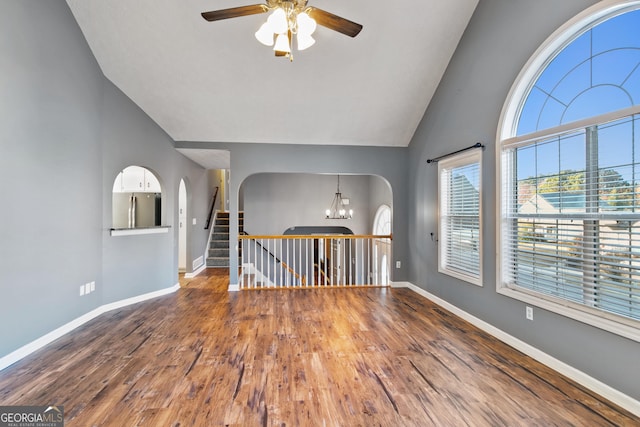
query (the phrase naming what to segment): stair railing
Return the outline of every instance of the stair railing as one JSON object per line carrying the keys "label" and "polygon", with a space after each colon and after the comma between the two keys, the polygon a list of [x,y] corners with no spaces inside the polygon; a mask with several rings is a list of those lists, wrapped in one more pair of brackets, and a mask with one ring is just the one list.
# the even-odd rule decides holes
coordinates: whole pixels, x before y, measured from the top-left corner
{"label": "stair railing", "polygon": [[205,224],[204,229],[209,229],[211,222],[212,222],[215,205],[219,189],[219,186],[216,186],[214,192],[210,206],[209,213]]}
{"label": "stair railing", "polygon": [[390,282],[391,242],[391,235],[270,235],[251,235],[243,234],[238,237],[241,254],[241,259],[239,283],[241,289],[303,287],[388,286]]}
{"label": "stair railing", "polygon": [[[302,276],[273,253],[272,253],[270,248],[264,246],[261,240],[251,239],[251,235],[242,229],[239,234],[244,237],[247,237],[256,246],[260,247],[271,262],[266,264],[260,261],[260,265],[268,265],[279,266],[284,269],[283,273],[287,273],[293,276],[294,279],[299,283],[306,284],[306,277]],[[267,276],[261,275],[266,278],[269,283],[273,284],[271,278],[277,274],[271,274],[272,271],[277,272],[276,268],[272,269],[268,268]],[[243,246],[251,246],[251,242],[248,245],[240,246],[240,250],[242,254]],[[254,257],[255,259],[259,257]]]}

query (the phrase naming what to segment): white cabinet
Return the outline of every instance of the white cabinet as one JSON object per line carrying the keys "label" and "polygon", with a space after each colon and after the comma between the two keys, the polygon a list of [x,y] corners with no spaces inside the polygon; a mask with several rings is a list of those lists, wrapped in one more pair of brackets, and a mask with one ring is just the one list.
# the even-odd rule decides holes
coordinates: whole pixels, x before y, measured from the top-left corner
{"label": "white cabinet", "polygon": [[153,173],[143,167],[135,166],[129,166],[122,171],[117,177],[114,183],[113,191],[121,193],[140,192],[161,193],[161,188],[160,183]]}
{"label": "white cabinet", "polygon": [[144,168],[144,177],[143,181],[144,185],[144,192],[161,193],[161,187],[159,182],[155,175],[151,172]]}
{"label": "white cabinet", "polygon": [[144,169],[136,166],[132,166],[127,168],[122,172],[122,186],[123,192],[140,192],[144,191]]}

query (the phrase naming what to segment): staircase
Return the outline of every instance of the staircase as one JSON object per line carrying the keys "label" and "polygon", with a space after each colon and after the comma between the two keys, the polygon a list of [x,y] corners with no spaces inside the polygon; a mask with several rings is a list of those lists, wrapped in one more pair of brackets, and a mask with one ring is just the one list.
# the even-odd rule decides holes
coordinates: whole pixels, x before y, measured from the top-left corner
{"label": "staircase", "polygon": [[[210,240],[206,265],[213,268],[229,268],[229,212],[218,212],[216,218]],[[239,226],[239,233],[243,232],[243,212],[239,212],[239,216],[238,220]],[[238,264],[240,266],[240,258]]]}

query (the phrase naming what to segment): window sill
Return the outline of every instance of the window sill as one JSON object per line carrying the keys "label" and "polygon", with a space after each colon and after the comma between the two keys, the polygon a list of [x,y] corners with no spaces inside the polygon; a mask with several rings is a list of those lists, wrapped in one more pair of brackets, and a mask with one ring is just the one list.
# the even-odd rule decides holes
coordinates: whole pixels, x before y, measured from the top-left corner
{"label": "window sill", "polygon": [[640,343],[640,323],[634,320],[582,306],[569,301],[557,300],[552,297],[524,290],[498,286],[497,293],[572,319],[635,341]]}
{"label": "window sill", "polygon": [[479,277],[475,277],[470,275],[466,275],[449,269],[444,268],[440,266],[438,272],[455,278],[465,282],[476,286],[483,287],[482,276],[482,272],[479,273]]}
{"label": "window sill", "polygon": [[141,235],[156,234],[163,234],[168,233],[170,226],[158,226],[156,227],[132,228],[110,229],[110,235],[114,237],[121,236]]}

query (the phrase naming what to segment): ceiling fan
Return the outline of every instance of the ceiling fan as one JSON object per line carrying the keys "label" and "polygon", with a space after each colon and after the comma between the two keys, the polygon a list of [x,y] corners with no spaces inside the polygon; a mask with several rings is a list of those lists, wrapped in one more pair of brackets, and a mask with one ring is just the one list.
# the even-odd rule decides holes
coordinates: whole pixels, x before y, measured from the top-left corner
{"label": "ceiling fan", "polygon": [[311,36],[317,24],[351,37],[357,36],[362,29],[362,25],[356,23],[326,11],[311,6],[307,6],[308,0],[266,0],[266,4],[257,4],[200,13],[206,21],[214,21],[269,12],[273,12],[266,21],[255,34],[256,38],[265,45],[272,46],[276,56],[285,56],[293,60],[291,49],[293,37],[295,35],[298,50],[304,50],[316,42]]}

